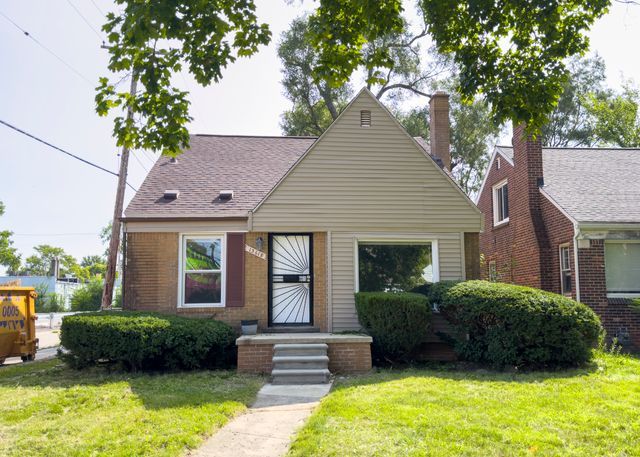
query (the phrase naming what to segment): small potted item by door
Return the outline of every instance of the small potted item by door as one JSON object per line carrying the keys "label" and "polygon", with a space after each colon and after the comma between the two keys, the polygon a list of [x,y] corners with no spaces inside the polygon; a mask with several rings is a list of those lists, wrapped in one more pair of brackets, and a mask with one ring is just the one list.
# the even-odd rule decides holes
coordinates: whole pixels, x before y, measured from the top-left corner
{"label": "small potted item by door", "polygon": [[241,330],[243,335],[257,335],[258,320],[241,320]]}

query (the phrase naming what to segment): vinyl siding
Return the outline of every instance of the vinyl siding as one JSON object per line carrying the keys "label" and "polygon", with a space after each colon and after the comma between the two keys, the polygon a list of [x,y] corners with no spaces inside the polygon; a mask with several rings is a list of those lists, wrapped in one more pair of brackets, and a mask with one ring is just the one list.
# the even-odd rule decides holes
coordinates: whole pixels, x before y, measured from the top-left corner
{"label": "vinyl siding", "polygon": [[[252,230],[267,231],[392,231],[415,232],[437,231],[478,232],[481,228],[481,214],[439,168],[405,133],[386,110],[368,92],[363,91],[254,212]],[[360,126],[360,110],[371,110],[372,126],[366,129]]]}
{"label": "vinyl siding", "polygon": [[[332,331],[359,329],[354,300],[354,240],[362,234],[406,237],[417,234],[420,239],[438,240],[440,279],[462,279],[464,275],[463,232],[480,232],[482,219],[479,211],[424,152],[402,129],[387,111],[367,91],[363,91],[257,208],[253,215],[251,229],[263,231],[331,231],[331,273],[330,294]],[[371,110],[372,125],[366,129],[360,126],[360,110]]]}
{"label": "vinyl siding", "polygon": [[[357,317],[354,298],[355,286],[355,255],[354,248],[356,239],[372,237],[372,233],[363,234],[339,232],[332,232],[331,241],[332,252],[331,257],[331,268],[332,276],[331,280],[332,326],[332,331],[352,330],[360,328]],[[437,241],[438,249],[440,280],[454,280],[463,278],[463,262],[464,257],[462,252],[461,233],[420,233],[420,239],[429,239]],[[410,234],[398,234],[397,236],[403,238],[413,238]],[[385,237],[394,236],[385,233]]]}

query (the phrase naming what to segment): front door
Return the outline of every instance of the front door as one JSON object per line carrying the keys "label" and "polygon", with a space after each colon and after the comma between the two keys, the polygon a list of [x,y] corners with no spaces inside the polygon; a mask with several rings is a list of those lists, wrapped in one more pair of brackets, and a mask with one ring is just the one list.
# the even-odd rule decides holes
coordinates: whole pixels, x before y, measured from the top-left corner
{"label": "front door", "polygon": [[269,234],[269,325],[313,325],[313,259],[312,234]]}

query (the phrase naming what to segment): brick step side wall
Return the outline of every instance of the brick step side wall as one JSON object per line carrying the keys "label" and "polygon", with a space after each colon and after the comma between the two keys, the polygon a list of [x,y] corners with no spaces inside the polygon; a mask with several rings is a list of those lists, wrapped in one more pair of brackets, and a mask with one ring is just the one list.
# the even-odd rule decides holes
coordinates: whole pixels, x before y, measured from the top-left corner
{"label": "brick step side wall", "polygon": [[[333,374],[361,374],[370,371],[372,367],[370,343],[332,343],[328,343],[329,369]],[[271,373],[272,368],[273,344],[244,344],[238,346],[238,353],[237,366],[238,372],[244,373],[267,374]]]}

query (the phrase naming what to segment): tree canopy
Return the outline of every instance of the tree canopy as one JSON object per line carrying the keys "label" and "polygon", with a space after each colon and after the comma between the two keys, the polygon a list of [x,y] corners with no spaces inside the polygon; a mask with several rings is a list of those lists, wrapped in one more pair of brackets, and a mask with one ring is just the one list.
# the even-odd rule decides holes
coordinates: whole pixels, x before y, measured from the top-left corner
{"label": "tree canopy", "polygon": [[598,94],[593,93],[589,95],[587,108],[594,118],[593,125],[594,133],[601,145],[624,147],[640,147],[640,118],[639,114],[640,100],[640,91],[627,82],[620,93]]}
{"label": "tree canopy", "polygon": [[[110,54],[109,70],[115,73],[127,72],[139,80],[143,88],[132,95],[120,89],[106,77],[101,78],[96,97],[96,111],[105,117],[113,108],[122,108],[121,115],[115,117],[113,133],[118,145],[134,149],[149,149],[172,155],[178,154],[188,143],[189,138],[186,124],[190,121],[188,93],[173,86],[170,78],[186,66],[199,84],[206,85],[220,80],[224,68],[239,57],[249,56],[257,52],[259,45],[269,43],[271,35],[267,25],[257,22],[254,0],[187,0],[179,2],[114,0],[121,9],[116,13],[109,13],[103,29],[107,34]],[[129,121],[122,115],[129,108],[135,118]]]}
{"label": "tree canopy", "polygon": [[[383,99],[411,135],[429,139],[427,106],[429,94],[437,88],[451,92],[452,143],[452,172],[463,189],[470,194],[478,190],[480,179],[488,162],[490,143],[494,141],[500,129],[492,121],[489,108],[479,96],[470,103],[464,104],[455,89],[456,80],[455,70],[448,59],[431,49],[423,51],[422,47],[427,38],[425,31],[419,29],[412,32],[406,31],[379,37],[365,46],[365,58],[367,62],[377,54],[379,49],[390,48],[391,66],[384,71],[374,65],[362,65],[366,85],[378,99]],[[293,107],[283,113],[281,124],[283,134],[320,136],[347,104],[353,93],[353,85],[349,82],[334,89],[324,81],[314,79],[312,73],[319,63],[319,54],[310,44],[308,18],[302,17],[295,20],[288,31],[283,34],[278,46],[278,52],[282,65],[284,95],[292,101]],[[419,98],[422,107],[405,111],[401,110],[401,103],[412,97]],[[375,74],[380,75],[374,80],[370,77]]]}
{"label": "tree canopy", "polygon": [[[451,57],[459,69],[460,75],[458,89],[465,100],[473,100],[476,95],[482,94],[490,105],[492,117],[498,125],[510,120],[517,124],[523,123],[536,133],[544,125],[560,96],[567,75],[565,58],[583,53],[588,47],[587,32],[596,20],[607,11],[611,0],[587,0],[580,2],[569,0],[533,0],[529,1],[507,0],[500,2],[489,0],[458,1],[420,0],[418,4],[422,11],[427,29],[439,52]],[[310,19],[312,44],[319,50],[319,64],[314,73],[316,78],[328,81],[336,87],[346,82],[359,66],[389,68],[392,64],[389,49],[380,48],[371,59],[365,60],[364,46],[382,36],[403,32],[402,0],[388,0],[377,2],[366,0],[321,0],[319,6]],[[379,70],[371,75],[372,82],[380,79],[383,71]]]}
{"label": "tree canopy", "polygon": [[605,62],[598,54],[593,56],[581,58],[577,57],[571,58],[568,63],[568,76],[563,85],[563,91],[556,106],[550,116],[548,123],[542,127],[542,138],[545,145],[552,147],[591,147],[599,141],[595,130],[594,113],[589,109],[591,96],[595,96],[598,100],[609,99],[608,91],[605,86]]}

